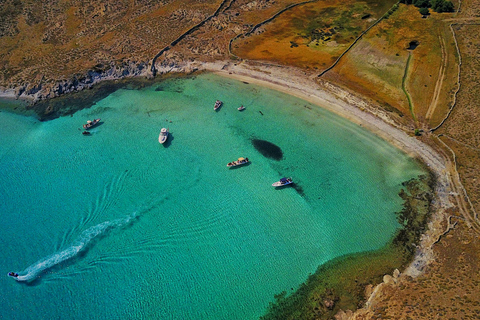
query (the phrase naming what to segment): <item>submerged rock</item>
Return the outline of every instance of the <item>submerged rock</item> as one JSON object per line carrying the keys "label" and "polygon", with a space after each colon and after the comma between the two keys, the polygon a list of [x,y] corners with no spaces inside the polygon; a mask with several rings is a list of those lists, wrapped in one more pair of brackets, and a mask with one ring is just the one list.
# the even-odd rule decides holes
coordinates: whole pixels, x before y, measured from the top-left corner
{"label": "submerged rock", "polygon": [[283,159],[283,153],[280,147],[270,142],[264,140],[256,139],[252,139],[252,143],[256,150],[257,150],[264,156],[268,158],[273,159],[278,161]]}

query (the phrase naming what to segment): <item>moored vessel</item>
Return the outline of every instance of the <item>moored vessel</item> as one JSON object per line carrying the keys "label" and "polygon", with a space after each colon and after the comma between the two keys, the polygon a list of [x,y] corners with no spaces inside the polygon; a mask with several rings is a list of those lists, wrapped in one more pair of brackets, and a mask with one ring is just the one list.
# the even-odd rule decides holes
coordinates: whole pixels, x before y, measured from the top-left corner
{"label": "moored vessel", "polygon": [[100,118],[96,119],[92,120],[94,121],[88,120],[86,124],[83,125],[83,127],[85,130],[89,130],[90,129],[99,123],[101,119]]}
{"label": "moored vessel", "polygon": [[272,186],[277,187],[285,186],[293,183],[293,182],[292,178],[288,178],[284,177],[285,178],[282,178],[278,181],[272,184]]}
{"label": "moored vessel", "polygon": [[227,167],[234,167],[243,165],[249,163],[249,160],[250,159],[241,157],[237,159],[239,160],[233,161],[227,164]]}
{"label": "moored vessel", "polygon": [[169,132],[169,129],[163,128],[162,128],[159,135],[159,142],[160,144],[164,144],[167,140]]}
{"label": "moored vessel", "polygon": [[223,102],[219,100],[216,100],[214,107],[214,111],[217,111],[223,104]]}

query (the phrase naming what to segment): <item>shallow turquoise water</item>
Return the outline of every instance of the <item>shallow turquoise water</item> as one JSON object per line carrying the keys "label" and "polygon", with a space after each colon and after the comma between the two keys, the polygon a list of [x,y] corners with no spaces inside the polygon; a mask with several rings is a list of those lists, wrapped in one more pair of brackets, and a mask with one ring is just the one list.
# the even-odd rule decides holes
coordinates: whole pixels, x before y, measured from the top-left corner
{"label": "shallow turquoise water", "polygon": [[[0,210],[2,217],[0,267],[5,276],[0,277],[2,307],[0,319],[79,319],[108,318],[209,319],[255,319],[262,315],[275,294],[294,289],[322,263],[340,255],[379,248],[388,241],[398,226],[394,213],[402,208],[398,194],[402,182],[423,173],[413,160],[362,128],[297,98],[256,86],[208,74],[186,79],[173,79],[139,90],[119,90],[89,108],[53,121],[40,122],[30,117],[0,111],[0,169],[4,176],[0,183]],[[267,140],[279,146],[285,155],[281,161],[265,158],[252,145],[251,138]],[[103,123],[92,130],[91,136],[82,136],[80,127],[87,119],[102,118]],[[283,176],[292,176],[297,188],[274,189],[270,185]],[[229,170],[225,164],[239,157],[248,157],[252,164]],[[171,138],[165,147],[157,143],[161,127],[170,128]],[[5,275],[16,270],[26,282],[19,282]],[[225,103],[217,113],[212,110],[216,98]],[[247,108],[242,113],[235,109],[242,104]]]}

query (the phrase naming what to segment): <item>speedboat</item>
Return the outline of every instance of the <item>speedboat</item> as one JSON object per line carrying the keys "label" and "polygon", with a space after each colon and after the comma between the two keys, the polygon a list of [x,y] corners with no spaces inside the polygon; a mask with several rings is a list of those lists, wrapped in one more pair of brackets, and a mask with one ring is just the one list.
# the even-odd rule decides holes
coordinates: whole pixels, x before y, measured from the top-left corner
{"label": "speedboat", "polygon": [[222,106],[223,102],[219,100],[216,100],[214,107],[214,111],[218,110],[221,106]]}
{"label": "speedboat", "polygon": [[246,109],[245,108],[243,105],[238,108],[237,109],[238,111],[242,111]]}
{"label": "speedboat", "polygon": [[249,163],[249,160],[250,159],[241,157],[237,159],[239,160],[233,161],[227,164],[227,167],[234,167],[243,165]]}
{"label": "speedboat", "polygon": [[164,128],[162,128],[160,133],[159,136],[159,142],[160,144],[164,144],[166,141],[168,137],[169,131],[168,129]]}
{"label": "speedboat", "polygon": [[99,123],[101,119],[100,118],[96,119],[92,120],[94,121],[88,120],[86,124],[83,125],[83,127],[85,130],[89,130],[90,129]]}
{"label": "speedboat", "polygon": [[284,177],[285,178],[282,178],[278,181],[272,184],[273,187],[277,187],[284,186],[294,183],[293,182],[292,178],[288,178]]}
{"label": "speedboat", "polygon": [[19,277],[18,276],[18,273],[14,272],[10,272],[9,271],[8,276],[15,278]]}

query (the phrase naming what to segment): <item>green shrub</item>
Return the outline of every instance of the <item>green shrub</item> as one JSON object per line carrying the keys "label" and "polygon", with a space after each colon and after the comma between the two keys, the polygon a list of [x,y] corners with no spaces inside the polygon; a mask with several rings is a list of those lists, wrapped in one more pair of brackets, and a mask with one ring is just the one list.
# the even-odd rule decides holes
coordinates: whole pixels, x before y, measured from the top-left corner
{"label": "green shrub", "polygon": [[[424,15],[428,15],[430,14],[429,12],[429,8],[423,7],[419,8],[419,10],[420,14]],[[417,128],[416,130],[418,130]]]}

